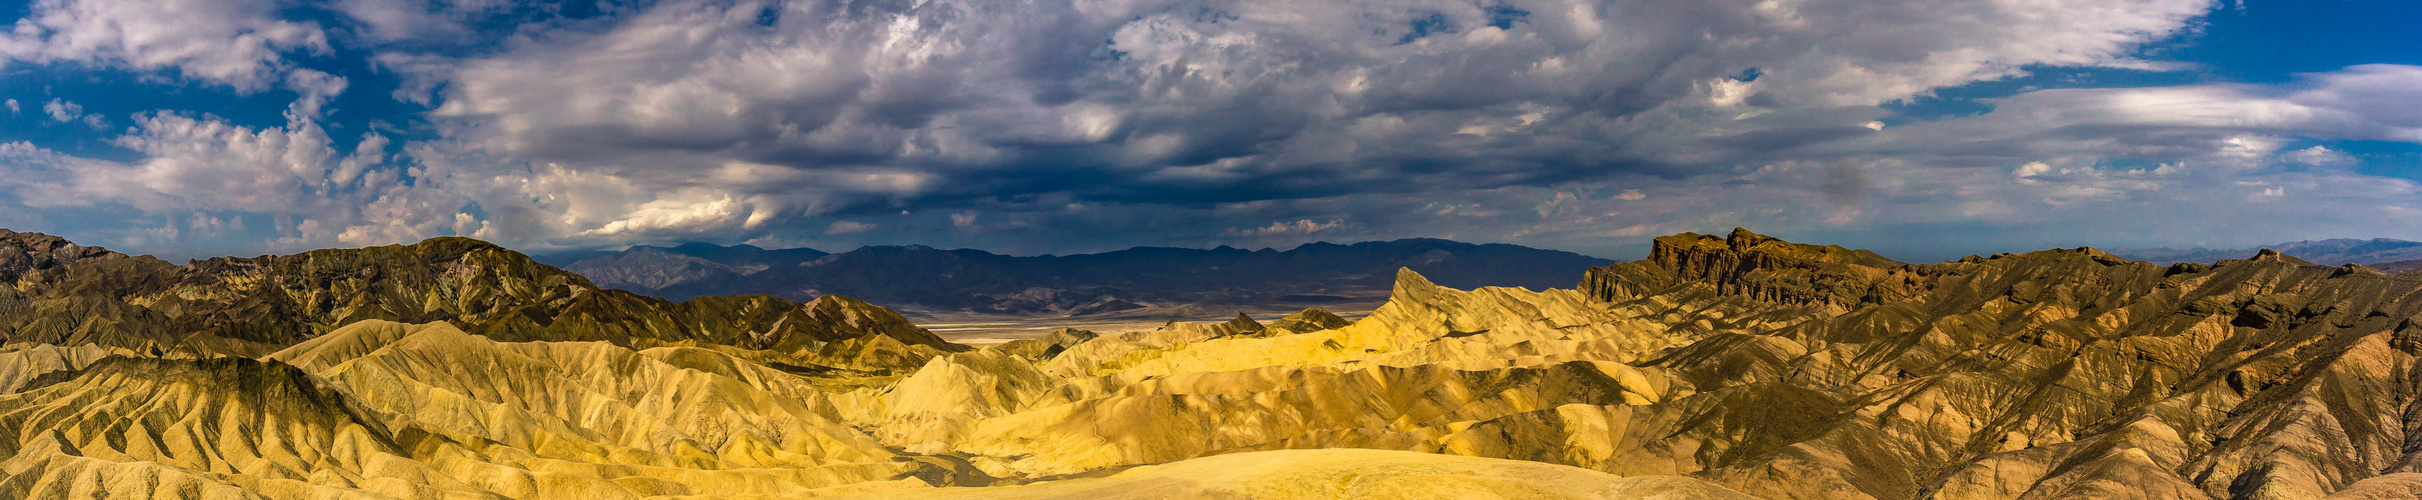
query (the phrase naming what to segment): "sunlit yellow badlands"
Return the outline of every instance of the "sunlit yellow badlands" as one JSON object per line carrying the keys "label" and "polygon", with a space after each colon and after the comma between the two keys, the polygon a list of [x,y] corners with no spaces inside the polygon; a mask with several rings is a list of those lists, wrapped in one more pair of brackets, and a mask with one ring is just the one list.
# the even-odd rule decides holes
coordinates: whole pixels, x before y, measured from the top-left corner
{"label": "sunlit yellow badlands", "polygon": [[0,498],[1003,498],[2411,498],[2422,494],[2422,389],[2422,277],[2307,264],[2274,254],[2211,266],[2153,266],[2082,248],[1911,266],[1856,250],[1791,244],[1741,231],[1727,237],[1686,234],[1661,238],[1650,258],[1593,270],[1577,290],[1447,289],[1404,271],[1387,305],[1352,323],[1314,309],[1283,318],[1100,333],[1075,330],[975,350],[948,344],[878,307],[848,300],[707,299],[679,304],[617,295],[496,248],[455,240],[337,253],[189,269],[105,256],[18,272],[13,288],[1,289]]}

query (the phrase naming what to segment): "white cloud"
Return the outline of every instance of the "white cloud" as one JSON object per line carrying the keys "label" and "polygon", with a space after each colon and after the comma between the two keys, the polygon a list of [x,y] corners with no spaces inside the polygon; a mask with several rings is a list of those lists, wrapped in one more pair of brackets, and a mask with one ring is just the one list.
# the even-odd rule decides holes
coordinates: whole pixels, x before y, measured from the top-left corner
{"label": "white cloud", "polygon": [[[106,118],[96,113],[90,114],[85,113],[82,106],[73,102],[54,98],[44,104],[43,110],[53,121],[62,123],[79,122],[95,129],[105,129],[107,125]],[[12,108],[14,108],[14,101],[10,100]]]}
{"label": "white cloud", "polygon": [[[1389,0],[1362,2],[1135,1],[1090,3],[659,1],[576,22],[496,23],[514,9],[488,0],[342,0],[331,4],[380,70],[404,78],[396,89],[296,67],[295,54],[329,50],[319,25],[278,19],[269,0],[100,1],[42,0],[0,47],[11,63],[80,63],[178,74],[244,91],[293,90],[284,126],[250,126],[186,111],[145,112],[116,144],[140,155],[126,162],[75,158],[23,143],[0,146],[0,185],[27,207],[132,206],[152,242],[174,221],[187,239],[209,232],[188,217],[204,212],[284,237],[281,245],[386,243],[440,234],[477,234],[533,249],[671,241],[830,237],[884,229],[968,239],[1011,227],[1037,241],[1336,236],[1351,219],[1356,236],[1460,235],[1584,249],[1676,230],[1725,230],[1736,224],[1849,232],[1911,227],[2079,224],[2079,234],[2182,235],[2184,230],[2142,227],[2217,214],[2269,221],[2410,207],[2411,183],[2350,173],[2358,159],[2313,140],[2422,141],[2421,67],[2372,64],[2306,76],[2292,85],[2201,84],[2166,87],[2032,91],[1990,101],[1992,112],[1928,121],[1902,118],[1877,105],[2043,66],[2161,67],[2133,56],[2143,44],[2181,33],[2213,5],[2203,0],[1944,3],[1915,0],[1498,3],[1530,14],[1501,20],[1477,5]],[[377,133],[343,149],[325,124],[337,96],[364,88],[431,105],[434,139],[395,144]],[[1452,28],[1414,37],[1408,23],[1435,15]],[[2313,230],[2255,221],[2229,231]],[[415,50],[473,44],[510,37],[481,51]],[[801,229],[777,221],[808,217],[839,222]],[[2273,201],[2261,213],[2233,207],[2254,196]]]}
{"label": "white cloud", "polygon": [[1564,215],[1574,212],[1573,207],[1581,201],[1573,192],[1555,192],[1553,197],[1536,205],[1534,209],[1543,219],[1554,218],[1560,215]]}
{"label": "white cloud", "polygon": [[270,242],[270,247],[273,251],[296,252],[326,247],[332,243],[332,233],[321,225],[318,220],[306,218],[290,226],[281,222],[278,228],[280,236]]}
{"label": "white cloud", "polygon": [[874,230],[879,227],[877,224],[865,223],[844,220],[834,222],[829,225],[825,232],[828,235],[839,235],[861,233]]}
{"label": "white cloud", "polygon": [[244,227],[243,219],[239,217],[233,217],[223,218],[202,212],[194,212],[187,222],[187,226],[192,232],[209,235],[219,235],[231,231],[241,231]]}
{"label": "white cloud", "polygon": [[[344,85],[343,79],[308,70],[294,72],[294,84],[303,97],[288,108],[286,126],[257,128],[235,125],[221,118],[160,111],[136,115],[134,127],[109,142],[140,154],[140,159],[124,162],[78,158],[22,142],[0,146],[9,175],[0,177],[0,188],[25,206],[82,210],[101,205],[123,206],[170,220],[186,218],[183,232],[154,229],[125,233],[117,240],[152,246],[177,245],[181,238],[222,238],[244,229],[242,218],[204,213],[243,213],[309,217],[302,222],[281,222],[270,228],[282,237],[269,243],[275,248],[299,248],[313,245],[389,243],[433,235],[428,213],[461,207],[460,198],[414,184],[398,169],[385,165],[386,138],[367,134],[350,154],[338,151],[317,120],[317,107]],[[44,107],[54,120],[79,119],[80,107],[56,99]]]}
{"label": "white cloud", "polygon": [[1324,222],[1318,222],[1308,219],[1301,219],[1291,222],[1274,222],[1269,226],[1258,228],[1241,230],[1231,227],[1226,234],[1230,236],[1255,237],[1287,236],[1292,235],[1305,235],[1324,232],[1339,228],[1342,224],[1342,220],[1331,220]]}
{"label": "white cloud", "polygon": [[710,199],[660,199],[642,204],[621,219],[610,222],[599,228],[587,231],[586,234],[610,236],[643,231],[658,231],[670,229],[694,230],[702,226],[712,226],[730,224],[738,221],[748,213],[746,207],[727,196]]}
{"label": "white cloud", "polygon": [[44,104],[43,110],[56,122],[67,122],[79,120],[83,114],[82,107],[75,103],[58,99],[52,99]]}
{"label": "white cloud", "polygon": [[264,89],[279,81],[278,73],[289,64],[282,54],[297,51],[324,53],[330,50],[326,35],[315,23],[290,21],[278,18],[279,3],[269,0],[38,0],[0,41],[0,58],[37,64],[60,63],[84,63],[146,71],[174,69],[185,77],[227,85],[245,93]]}
{"label": "white cloud", "polygon": [[145,159],[117,168],[80,172],[79,195],[99,200],[122,202],[147,210],[182,209],[302,210],[332,191],[327,174],[335,171],[342,157],[316,122],[294,121],[289,126],[255,129],[217,120],[156,111],[136,117],[137,132],[117,138],[115,144],[145,154]]}
{"label": "white cloud", "polygon": [[[1861,106],[1917,96],[1936,88],[2016,75],[2028,64],[2146,67],[2128,55],[2139,45],[2178,31],[2211,6],[2203,0],[2029,2],[1954,6],[1918,1],[1709,2],[1685,4],[1509,3],[1530,16],[1500,22],[1478,6],[1385,1],[1368,3],[1146,2],[1083,5],[962,3],[946,1],[849,7],[828,3],[663,2],[602,29],[549,33],[490,56],[458,61],[388,53],[381,65],[412,75],[405,97],[419,100],[443,84],[438,116],[451,137],[483,154],[594,167],[645,185],[677,187],[699,166],[743,162],[807,171],[885,166],[952,181],[881,190],[849,186],[782,201],[810,212],[889,202],[903,196],[942,199],[1113,189],[1178,196],[1241,189],[1277,178],[1311,185],[1383,187],[1354,177],[1481,188],[1603,174],[1600,161],[1698,166],[1729,154],[1666,135],[1756,131],[1774,126],[1775,108]],[[1461,35],[1408,42],[1407,22],[1442,15]],[[1871,115],[1800,126],[1876,130]],[[1408,162],[1473,166],[1390,175]],[[1755,83],[1728,78],[1752,66],[1763,71]],[[401,11],[436,12],[435,4],[419,3]],[[1701,117],[1708,107],[1744,108]]]}
{"label": "white cloud", "polygon": [[290,112],[298,114],[304,119],[315,120],[323,116],[322,107],[343,92],[348,85],[347,79],[316,70],[306,69],[298,69],[288,74],[283,85],[298,94],[298,99],[290,105]]}
{"label": "white cloud", "polygon": [[2039,161],[2022,165],[2013,170],[2013,176],[2017,178],[2020,183],[2034,185],[2045,182],[2037,178],[2051,172],[2052,168],[2049,164]]}
{"label": "white cloud", "polygon": [[2323,146],[2317,145],[2280,154],[2281,159],[2291,163],[2318,166],[2345,166],[2357,164],[2360,160],[2344,152]]}
{"label": "white cloud", "polygon": [[367,29],[362,33],[370,38],[383,41],[456,42],[475,36],[475,29],[469,24],[481,17],[503,13],[513,8],[514,2],[503,0],[336,0],[331,7],[361,23]]}
{"label": "white cloud", "polygon": [[2278,86],[2219,84],[2109,89],[2062,89],[2031,92],[1998,100],[1993,113],[1927,124],[1916,131],[1897,128],[1886,137],[1916,143],[2004,141],[2013,144],[2065,144],[2020,136],[2051,133],[2057,138],[2119,146],[2166,146],[2184,138],[2198,148],[2227,147],[2257,157],[2278,149],[2284,136],[2411,142],[2422,142],[2422,109],[2392,103],[2422,101],[2422,66],[2362,65],[2339,71],[2305,75],[2297,84]]}
{"label": "white cloud", "polygon": [[2279,186],[2268,186],[2249,196],[2249,201],[2258,202],[2277,200],[2286,196],[2286,192],[2284,188]]}
{"label": "white cloud", "polygon": [[[462,231],[490,231],[543,247],[679,238],[760,236],[773,217],[873,213],[1010,196],[1068,218],[1100,216],[1074,207],[1160,198],[1256,199],[1310,186],[1343,197],[1362,189],[1492,189],[1563,178],[1623,175],[1602,162],[1670,169],[1717,169],[1767,153],[1706,143],[1711,136],[1849,129],[1882,134],[1874,111],[1827,119],[1792,107],[1860,106],[1919,95],[1933,88],[2013,75],[2028,64],[2143,66],[2126,56],[2135,46],[2176,31],[2207,7],[2202,1],[2169,0],[2115,5],[2055,2],[1953,8],[1915,1],[1860,6],[1905,13],[1883,21],[1849,15],[1834,1],[1665,5],[1512,3],[1531,14],[1499,28],[1477,7],[1400,2],[1350,4],[1229,2],[1084,5],[919,3],[844,9],[832,4],[670,1],[571,30],[540,33],[467,60],[390,51],[375,56],[380,67],[406,76],[397,98],[434,104],[442,140],[405,145],[418,189],[439,189],[489,213],[474,229],[454,207],[420,209]],[[488,3],[350,0],[335,5],[380,40],[434,40],[465,29],[464,20],[495,12]],[[309,119],[345,82],[299,71],[283,83],[303,95],[292,111]],[[1487,222],[1533,202],[1485,197],[1417,209]],[[1404,44],[1406,22],[1441,12],[1458,33]],[[1233,234],[1302,234],[1333,230],[1341,219],[1300,218]],[[327,178],[341,180],[382,152],[353,153]],[[354,235],[418,234],[447,228],[407,223]],[[1647,194],[1628,189],[1599,201],[1642,202]],[[947,212],[950,227],[973,227],[972,212]],[[1613,207],[1591,207],[1570,217],[1611,217]],[[1751,66],[1762,70],[1755,83],[1727,78]]]}

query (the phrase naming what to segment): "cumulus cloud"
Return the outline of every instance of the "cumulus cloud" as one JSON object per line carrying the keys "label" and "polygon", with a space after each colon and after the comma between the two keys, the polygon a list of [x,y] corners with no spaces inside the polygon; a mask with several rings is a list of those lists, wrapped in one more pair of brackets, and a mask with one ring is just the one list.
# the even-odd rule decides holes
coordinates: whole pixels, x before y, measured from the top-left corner
{"label": "cumulus cloud", "polygon": [[[106,119],[98,114],[87,114],[81,105],[73,102],[60,99],[52,99],[44,104],[43,111],[55,122],[65,123],[74,122],[80,122],[93,128],[100,129],[107,127]],[[10,106],[14,109],[14,100],[10,100]]]}
{"label": "cumulus cloud", "polygon": [[622,218],[586,233],[611,236],[630,232],[671,229],[693,229],[727,224],[740,220],[747,212],[745,206],[726,196],[709,199],[659,199],[642,204]]}
{"label": "cumulus cloud", "polygon": [[1269,226],[1251,229],[1242,229],[1230,228],[1226,233],[1231,236],[1258,237],[1284,236],[1291,235],[1305,235],[1324,232],[1336,229],[1342,225],[1342,220],[1331,220],[1319,223],[1309,219],[1300,219],[1292,222],[1274,222]]}
{"label": "cumulus cloud", "polygon": [[161,112],[137,116],[136,133],[117,138],[117,145],[145,154],[141,161],[110,168],[80,172],[75,192],[52,202],[66,204],[102,200],[122,202],[146,210],[189,209],[305,208],[330,191],[328,174],[335,171],[342,158],[322,129],[310,122],[296,122],[292,126],[255,129],[208,118]]}
{"label": "cumulus cloud", "polygon": [[482,19],[509,13],[515,6],[515,2],[504,0],[338,0],[330,7],[362,24],[362,34],[369,38],[382,41],[446,42],[478,37],[478,32],[472,24]]}
{"label": "cumulus cloud", "polygon": [[831,235],[841,235],[859,233],[875,230],[879,227],[878,225],[845,220],[831,223],[826,230],[824,234]]}
{"label": "cumulus cloud", "polygon": [[280,19],[280,3],[269,0],[38,0],[0,41],[0,58],[36,64],[79,63],[146,71],[173,69],[185,77],[227,85],[244,92],[263,90],[279,82],[278,73],[289,64],[283,54],[298,51],[325,53],[331,49],[325,32],[312,22]]}
{"label": "cumulus cloud", "polygon": [[[1336,195],[1338,190],[1407,191],[1442,185],[1485,187],[1549,183],[1651,170],[1670,175],[1730,159],[1706,155],[1707,138],[1670,136],[1685,129],[1735,149],[1873,133],[1871,112],[1840,120],[1770,110],[1873,105],[1959,84],[2022,74],[2028,65],[2149,67],[2128,55],[2136,46],[2184,28],[2209,2],[2034,2],[1969,6],[1839,1],[1791,2],[1437,4],[1430,2],[1305,3],[1157,1],[1094,5],[965,3],[663,2],[598,32],[557,34],[492,56],[434,64],[394,64],[424,82],[445,82],[436,115],[463,147],[490,154],[559,163],[648,183],[686,183],[687,174],[741,161],[778,172],[758,195],[798,213],[869,212],[910,200],[948,205],[982,199],[1064,192],[1092,201],[1225,201]],[[954,180],[797,192],[813,171],[878,167]],[[1730,78],[1751,67],[1760,71],[1754,82]]]}
{"label": "cumulus cloud", "polygon": [[1914,150],[1949,155],[2009,157],[2043,157],[2085,153],[2144,158],[2184,158],[2218,150],[2231,151],[2248,160],[2268,156],[2292,137],[2344,140],[2422,142],[2422,109],[2386,104],[2422,99],[2422,66],[2363,65],[2332,72],[2304,75],[2299,82],[2288,85],[2217,84],[2115,89],[2062,89],[2035,91],[1997,100],[1993,113],[1893,129],[1845,147],[1875,148],[1878,152]]}
{"label": "cumulus cloud", "polygon": [[284,87],[297,93],[299,98],[290,106],[290,112],[305,120],[322,118],[323,112],[322,108],[346,89],[348,85],[347,79],[316,70],[306,69],[298,69],[288,74],[284,81]]}
{"label": "cumulus cloud", "polygon": [[[2072,233],[2182,239],[2212,234],[2162,225],[2214,215],[2276,221],[2340,211],[2408,213],[2413,186],[2354,172],[2362,159],[2317,141],[2422,141],[2422,67],[2374,64],[2303,76],[2294,83],[2032,90],[1984,101],[1989,113],[1909,120],[1886,105],[2053,66],[2161,70],[2177,65],[2139,58],[2142,46],[2187,32],[2214,4],[2206,0],[1943,3],[1917,0],[1721,0],[1705,2],[1432,1],[824,2],[670,0],[610,6],[596,18],[539,20],[490,0],[344,0],[324,6],[346,18],[333,28],[394,82],[380,86],[297,66],[294,54],[329,50],[318,24],[281,19],[266,0],[177,0],[141,13],[119,0],[43,0],[0,44],[8,60],[163,70],[248,92],[276,88],[296,93],[280,127],[173,110],[146,112],[114,143],[140,156],[123,162],[77,158],[23,143],[0,146],[7,191],[28,207],[122,205],[140,211],[147,231],[178,222],[183,238],[208,232],[188,218],[203,211],[279,235],[281,245],[384,243],[440,234],[483,234],[531,250],[684,240],[773,241],[949,238],[1000,249],[1004,233],[1038,241],[1198,244],[1240,239],[1441,236],[1593,249],[1667,232],[1749,225],[1858,235],[1943,226],[2040,227],[2087,219]],[[373,132],[343,149],[325,124],[339,95],[366,90],[432,107],[401,141]],[[2330,225],[2253,223],[2229,231],[2316,231]]]}
{"label": "cumulus cloud", "polygon": [[2342,166],[2353,165],[2361,161],[2350,154],[2324,146],[2316,145],[2280,154],[2281,159],[2291,163],[2316,166]]}
{"label": "cumulus cloud", "polygon": [[[461,197],[415,184],[404,171],[388,163],[386,137],[368,133],[349,150],[341,150],[319,121],[323,105],[347,86],[346,79],[307,69],[293,71],[283,83],[300,95],[286,110],[284,126],[248,127],[215,116],[159,111],[136,114],[134,126],[108,142],[139,154],[139,159],[124,162],[74,157],[21,141],[0,147],[0,160],[10,175],[0,178],[0,189],[25,206],[90,211],[122,207],[163,216],[164,226],[141,231],[122,231],[116,245],[169,245],[190,237],[222,237],[246,227],[241,216],[204,213],[245,213],[269,216],[277,220],[268,229],[280,235],[269,248],[293,250],[344,243],[358,245],[409,241],[432,236],[442,216],[464,205]],[[52,100],[44,108],[55,120],[92,118],[71,102]],[[175,221],[187,215],[186,230],[175,230]]]}
{"label": "cumulus cloud", "polygon": [[68,122],[78,120],[82,115],[82,107],[76,103],[53,99],[44,104],[44,110],[55,122]]}

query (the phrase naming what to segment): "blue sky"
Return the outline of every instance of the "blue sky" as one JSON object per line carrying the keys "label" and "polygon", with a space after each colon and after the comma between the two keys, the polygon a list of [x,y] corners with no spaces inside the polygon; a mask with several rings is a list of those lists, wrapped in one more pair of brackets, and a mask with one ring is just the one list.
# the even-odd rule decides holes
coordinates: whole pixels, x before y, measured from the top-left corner
{"label": "blue sky", "polygon": [[274,253],[468,234],[533,251],[698,241],[844,249],[867,244],[922,244],[1031,254],[1094,251],[1144,245],[1255,247],[1424,236],[1515,243],[1631,259],[1656,235],[1744,227],[1789,238],[1872,248],[1912,261],[2051,247],[2235,247],[2325,237],[2422,237],[2422,38],[2409,35],[2422,3],[2383,0],[1946,3],[1909,0],[1757,0],[1697,2],[1507,1],[702,1],[526,3],[497,0],[43,0],[0,9],[19,20],[0,40],[0,97],[13,103],[0,119],[0,226],[173,258]]}

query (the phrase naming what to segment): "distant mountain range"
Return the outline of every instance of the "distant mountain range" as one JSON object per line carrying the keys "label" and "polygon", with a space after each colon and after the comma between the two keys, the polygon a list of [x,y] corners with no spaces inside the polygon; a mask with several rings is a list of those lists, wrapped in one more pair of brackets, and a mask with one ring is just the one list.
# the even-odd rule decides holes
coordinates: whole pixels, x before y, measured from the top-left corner
{"label": "distant mountain range", "polygon": [[760,294],[802,300],[824,295],[841,295],[911,310],[1021,315],[1196,314],[1215,307],[1312,305],[1379,301],[1385,297],[1399,268],[1409,268],[1450,287],[1517,286],[1534,289],[1571,288],[1586,269],[1614,262],[1574,253],[1503,244],[1475,244],[1437,239],[1407,239],[1349,244],[1311,243],[1288,250],[1201,249],[1142,247],[1096,254],[1019,257],[969,249],[945,250],[922,246],[871,246],[836,254],[806,248],[781,250],[693,243],[670,247],[640,246],[618,251],[587,251],[534,256],[535,260],[576,272],[603,286],[680,300],[701,296]]}
{"label": "distant mountain range", "polygon": [[2118,250],[2113,253],[2130,259],[2161,263],[2211,263],[2225,259],[2248,259],[2265,247],[2312,263],[2325,265],[2362,264],[2395,273],[2409,272],[2422,269],[2422,242],[2380,238],[2366,240],[2341,238],[2283,243],[2257,248],[2218,250],[2199,248],[2181,250],[2167,248]]}

